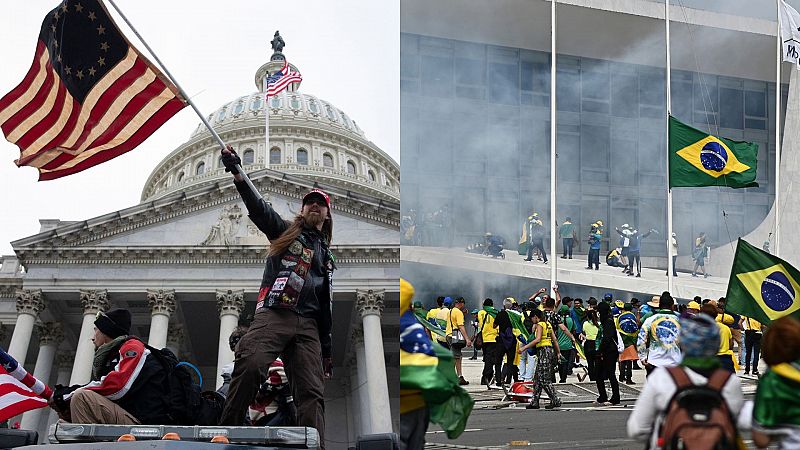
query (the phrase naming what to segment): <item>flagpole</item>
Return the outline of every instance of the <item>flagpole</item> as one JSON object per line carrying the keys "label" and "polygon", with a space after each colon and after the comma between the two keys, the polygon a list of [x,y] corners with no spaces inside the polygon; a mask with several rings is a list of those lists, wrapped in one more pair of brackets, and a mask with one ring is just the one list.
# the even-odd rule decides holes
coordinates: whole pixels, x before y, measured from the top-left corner
{"label": "flagpole", "polygon": [[669,0],[665,0],[665,27],[666,49],[666,122],[667,144],[667,152],[665,152],[667,157],[667,252],[668,268],[667,272],[668,280],[668,291],[674,295],[674,286],[673,271],[675,270],[671,253],[671,243],[673,230],[672,193],[670,183],[670,175],[669,158],[670,154],[669,149],[669,120],[671,113],[671,67],[670,44],[670,27]]}
{"label": "flagpole", "polygon": [[[185,92],[174,77],[128,19],[113,0],[105,0],[109,2],[136,36],[142,43],[155,60],[178,89],[180,94],[183,98],[192,108],[209,131],[219,144],[222,150],[226,148],[226,144],[211,126],[203,115],[191,99]],[[240,165],[237,165],[237,169],[242,176],[245,182],[257,197],[261,198],[261,195]]]}
{"label": "flagpole", "polygon": [[269,86],[268,80],[269,76],[269,72],[267,72],[266,77],[263,82],[263,91],[265,106],[265,147],[267,167],[270,167],[270,145],[269,136],[270,132],[269,127],[270,117],[270,107],[269,103],[270,99],[267,93]]}
{"label": "flagpole", "polygon": [[779,256],[780,222],[779,194],[780,188],[780,154],[781,144],[780,139],[781,95],[781,73],[782,51],[781,24],[781,5],[782,0],[776,0],[777,14],[776,44],[777,48],[776,75],[775,98],[775,198],[774,202],[775,220],[775,231],[773,253],[775,256]]}
{"label": "flagpole", "polygon": [[556,168],[556,161],[557,155],[556,150],[557,126],[556,128],[557,114],[556,91],[556,75],[557,67],[556,62],[557,58],[556,51],[556,6],[557,0],[551,0],[551,81],[551,128],[550,133],[551,155],[550,192],[550,215],[551,243],[550,247],[551,257],[550,284],[550,295],[555,298],[556,296],[553,287],[556,286],[557,278],[556,233],[557,233],[556,222],[556,179],[557,175]]}

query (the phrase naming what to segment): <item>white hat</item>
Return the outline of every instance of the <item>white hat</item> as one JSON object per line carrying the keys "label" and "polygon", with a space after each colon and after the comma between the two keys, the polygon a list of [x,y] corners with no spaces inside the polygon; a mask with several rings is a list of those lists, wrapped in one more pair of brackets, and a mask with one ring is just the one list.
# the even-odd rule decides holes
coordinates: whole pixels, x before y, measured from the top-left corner
{"label": "white hat", "polygon": [[629,228],[629,225],[626,223],[622,225],[623,230],[624,229]]}
{"label": "white hat", "polygon": [[672,237],[676,237],[676,233],[674,231],[671,235]]}

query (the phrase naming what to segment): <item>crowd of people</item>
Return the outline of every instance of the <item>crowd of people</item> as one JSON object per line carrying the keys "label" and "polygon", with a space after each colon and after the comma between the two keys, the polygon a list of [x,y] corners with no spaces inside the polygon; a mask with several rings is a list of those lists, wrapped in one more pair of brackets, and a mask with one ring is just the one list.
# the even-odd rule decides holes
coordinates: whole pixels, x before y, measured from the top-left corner
{"label": "crowd of people", "polygon": [[[539,409],[542,391],[550,401],[544,408],[559,408],[562,402],[552,384],[567,382],[571,375],[582,381],[586,378],[596,383],[598,395],[593,404],[597,406],[612,406],[621,403],[619,383],[633,384],[633,370],[646,370],[646,380],[627,427],[630,437],[650,442],[650,448],[662,448],[665,435],[672,439],[693,439],[673,434],[669,422],[671,401],[676,391],[696,385],[705,385],[718,393],[725,402],[719,402],[734,421],[733,433],[738,437],[738,430],[751,429],[754,442],[762,447],[775,440],[786,449],[800,444],[800,322],[788,316],[767,326],[750,317],[743,317],[725,310],[725,297],[714,300],[697,297],[687,302],[678,302],[666,291],[644,303],[635,298],[625,302],[607,294],[600,300],[590,296],[584,305],[583,299],[563,296],[555,286],[552,298],[543,287],[522,303],[509,296],[497,304],[490,298],[483,300],[481,310],[471,310],[472,318],[468,323],[464,298],[439,297],[435,306],[427,311],[419,300],[412,305],[418,318],[429,321],[429,334],[452,351],[459,383],[467,386],[462,367],[463,349],[480,344],[484,364],[479,383],[490,387],[509,387],[516,382],[532,383],[529,409]],[[759,377],[759,388],[752,411],[743,407],[743,395],[738,374]],[[762,358],[768,369],[762,376],[759,365]],[[439,337],[434,327],[441,327],[445,333]],[[610,383],[611,397],[607,397],[606,383]],[[466,332],[466,324],[471,322],[472,334]],[[473,359],[478,358],[477,350],[473,350]]]}

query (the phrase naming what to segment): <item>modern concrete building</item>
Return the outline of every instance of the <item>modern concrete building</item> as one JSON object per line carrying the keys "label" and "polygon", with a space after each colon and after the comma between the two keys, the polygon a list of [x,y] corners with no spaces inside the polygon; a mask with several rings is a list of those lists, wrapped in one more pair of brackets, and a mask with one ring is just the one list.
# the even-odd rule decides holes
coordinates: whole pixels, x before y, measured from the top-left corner
{"label": "modern concrete building", "polygon": [[[0,321],[4,335],[0,342],[35,375],[52,384],[87,383],[94,350],[90,339],[96,312],[122,306],[133,313],[132,332],[156,348],[169,347],[200,368],[206,390],[221,385],[220,369],[234,359],[227,338],[239,321],[253,315],[268,246],[267,239],[251,222],[230,177],[219,160],[219,146],[204,127],[199,128],[156,166],[142,190],[140,205],[80,221],[42,220],[40,233],[11,243],[16,254],[3,257],[0,272]],[[244,167],[263,196],[286,219],[300,211],[302,195],[315,186],[330,193],[335,227],[332,248],[339,269],[334,273],[333,336],[334,377],[325,384],[328,448],[348,448],[360,434],[397,431],[399,389],[397,385],[399,356],[399,165],[375,145],[347,114],[325,100],[297,91],[295,86],[264,103],[264,74],[281,66],[274,56],[255,73],[257,91],[228,102],[208,117],[213,127],[242,157]],[[48,414],[26,413],[22,425],[44,430]],[[269,111],[269,146],[265,142],[265,111]]]}
{"label": "modern concrete building", "polygon": [[[505,237],[508,248],[516,248],[524,219],[535,209],[548,224],[550,212],[550,1],[540,0],[458,1],[403,0],[401,11],[401,133],[403,215],[413,208],[420,217],[445,205],[449,206],[456,248],[480,240],[486,231]],[[599,219],[607,225],[600,259],[618,239],[612,228],[627,223],[645,231],[653,226],[661,232],[642,241],[644,266],[666,268],[666,142],[664,2],[641,0],[564,0],[557,3],[557,221],[570,215],[582,242],[591,223]],[[775,102],[776,32],[774,2],[753,14],[737,14],[726,1],[725,6],[699,1],[673,2],[671,9],[672,85],[672,114],[685,123],[733,139],[759,143],[757,188],[735,190],[723,188],[683,188],[673,190],[674,229],[679,240],[679,270],[690,270],[693,239],[704,231],[712,247],[710,271],[723,279],[727,276],[736,239],[741,236],[758,246],[774,234],[775,162]],[[800,203],[791,193],[794,162],[783,159],[781,177],[782,257],[797,263],[789,225]],[[448,266],[447,258],[404,251],[402,273],[432,274],[433,266]],[[637,280],[597,280],[578,281],[576,285],[634,292],[652,292],[654,286],[637,284]],[[798,72],[784,63],[781,89],[783,122],[790,76]],[[526,286],[540,287],[550,273],[520,272]],[[782,154],[788,155],[793,144],[787,127]],[[482,270],[461,271],[466,279]],[[434,239],[427,246],[442,245]]]}

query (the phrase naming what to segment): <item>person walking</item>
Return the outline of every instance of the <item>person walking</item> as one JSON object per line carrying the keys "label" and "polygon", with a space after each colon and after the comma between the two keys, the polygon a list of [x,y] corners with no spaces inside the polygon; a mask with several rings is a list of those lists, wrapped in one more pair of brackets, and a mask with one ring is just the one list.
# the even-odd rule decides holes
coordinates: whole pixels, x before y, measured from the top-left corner
{"label": "person walking", "polygon": [[[611,312],[611,308],[608,303],[602,302],[597,307],[600,325],[596,341],[596,357],[598,358],[596,378],[596,385],[599,395],[597,399],[594,403],[597,406],[605,405],[606,406],[615,405],[620,403],[619,385],[615,375],[615,368],[617,364],[619,356],[616,327]],[[604,381],[608,378],[612,391],[612,396],[608,399]]]}
{"label": "person walking", "polygon": [[466,300],[462,297],[458,297],[455,301],[453,308],[449,310],[446,332],[446,338],[453,355],[456,371],[460,385],[467,385],[470,383],[463,378],[462,361],[463,355],[461,350],[465,347],[469,347],[473,344],[466,331],[464,315],[463,311]]}
{"label": "person walking", "polygon": [[668,292],[664,292],[660,297],[655,297],[647,304],[651,307],[656,303],[658,308],[654,309],[653,314],[648,316],[642,316],[644,320],[637,336],[637,353],[649,376],[656,367],[669,367],[678,365],[682,358],[678,342],[680,327],[677,315],[673,311],[674,300]]}
{"label": "person walking", "polygon": [[262,198],[248,186],[239,170],[242,161],[229,145],[222,152],[222,163],[234,175],[234,183],[248,210],[250,219],[266,236],[271,243],[257,299],[255,317],[248,331],[237,345],[231,384],[220,421],[222,425],[242,426],[247,408],[252,401],[271,364],[282,354],[291,375],[297,412],[298,425],[316,428],[320,437],[320,443],[324,443],[325,424],[323,391],[325,380],[332,376],[331,308],[333,295],[332,274],[336,267],[330,248],[333,226],[330,197],[324,191],[314,188],[303,197],[301,211],[292,221],[285,220]]}
{"label": "person walking", "polygon": [[[574,361],[576,352],[575,345],[578,345],[574,340],[569,338],[565,332],[559,328],[556,333],[558,344],[562,357],[557,362],[559,377],[559,383],[566,383],[567,376],[572,374],[572,365]],[[565,327],[573,336],[577,334],[576,324],[570,314],[570,309],[566,304],[562,304],[558,313],[561,318],[562,322]]]}
{"label": "person walking", "polygon": [[558,361],[561,357],[557,339],[552,327],[543,317],[542,311],[534,309],[531,316],[535,329],[535,337],[530,342],[519,349],[519,354],[530,348],[535,347],[537,351],[537,360],[534,378],[535,379],[531,402],[525,407],[528,409],[540,409],[539,401],[543,389],[548,395],[550,402],[545,408],[550,409],[561,407],[561,402],[556,393],[551,381],[551,375],[554,369],[554,361]]}
{"label": "person walking", "polygon": [[585,336],[584,347],[584,351],[587,362],[587,368],[588,376],[590,381],[595,381],[597,374],[597,359],[596,340],[599,330],[599,322],[596,310],[591,308],[591,304],[589,309],[586,314],[586,319],[583,324],[583,328]]}
{"label": "person walking", "polygon": [[501,377],[502,352],[497,341],[498,337],[498,331],[494,324],[495,322],[495,317],[498,313],[493,306],[493,300],[490,298],[485,298],[482,309],[478,311],[477,318],[480,325],[480,330],[483,340],[483,347],[482,349],[484,366],[482,376],[481,384],[489,386],[494,378],[499,384]]}
{"label": "person walking", "polygon": [[572,259],[573,247],[575,235],[575,229],[570,217],[566,217],[565,222],[560,225],[558,230],[559,236],[562,240],[563,244],[563,253],[561,257],[563,259]]}
{"label": "person walking", "polygon": [[703,274],[704,278],[709,278],[704,266],[705,260],[708,255],[708,248],[706,244],[706,236],[704,232],[701,232],[695,241],[695,245],[693,250],[692,257],[695,263],[692,273],[692,276],[696,278],[698,269],[701,269]]}
{"label": "person walking", "polygon": [[744,317],[745,339],[745,358],[744,363],[745,367],[744,372],[746,375],[750,373],[751,361],[752,363],[752,374],[756,376],[760,374],[758,369],[759,359],[759,354],[761,345],[762,333],[762,324],[756,320],[748,317]]}

